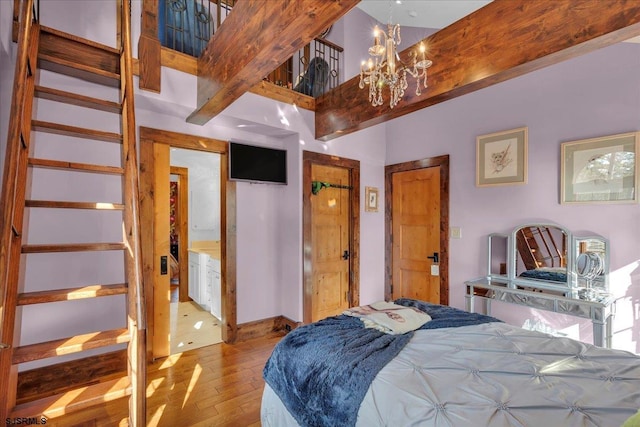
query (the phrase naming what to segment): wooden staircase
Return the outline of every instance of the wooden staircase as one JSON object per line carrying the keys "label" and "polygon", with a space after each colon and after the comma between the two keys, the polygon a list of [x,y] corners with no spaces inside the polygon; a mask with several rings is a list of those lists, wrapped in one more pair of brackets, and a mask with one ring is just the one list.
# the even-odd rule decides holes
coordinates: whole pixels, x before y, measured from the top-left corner
{"label": "wooden staircase", "polygon": [[[145,391],[146,387],[145,322],[141,277],[138,213],[138,173],[136,155],[129,1],[121,1],[120,48],[116,49],[39,25],[33,0],[15,0],[14,17],[19,17],[18,52],[0,205],[0,244],[0,419],[44,417],[49,420],[116,399],[129,398],[129,426],[146,425]],[[116,123],[119,131],[93,129],[63,122],[74,114],[55,114],[66,109],[91,109],[104,117],[104,123]],[[110,147],[99,149],[107,158],[117,157],[119,165],[77,161],[78,147],[91,146],[97,142]],[[121,182],[118,200],[102,201],[86,200],[86,186],[113,188],[113,178]],[[104,271],[113,261],[112,252],[119,253],[121,279],[103,283]],[[92,85],[103,95],[105,86],[115,94],[112,100],[70,90],[77,87],[84,91]],[[63,89],[42,83],[42,69],[52,82],[69,81]],[[63,174],[58,186],[52,187],[50,171]],[[52,111],[58,120],[38,118],[42,111]],[[68,198],[59,197],[53,187],[61,187]],[[103,241],[104,235],[117,236],[117,241]],[[86,266],[87,255],[99,261]],[[76,283],[79,277],[88,277],[90,283]],[[60,330],[73,330],[72,336],[61,335]],[[62,144],[60,149],[45,148],[49,144]],[[91,215],[112,215],[107,220]]]}

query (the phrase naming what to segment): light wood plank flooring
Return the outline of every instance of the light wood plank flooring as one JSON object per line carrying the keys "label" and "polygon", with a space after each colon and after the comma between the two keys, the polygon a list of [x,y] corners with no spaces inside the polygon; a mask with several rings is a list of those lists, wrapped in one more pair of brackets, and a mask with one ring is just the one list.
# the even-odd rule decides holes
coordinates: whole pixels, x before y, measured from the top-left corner
{"label": "light wood plank flooring", "polygon": [[[255,339],[232,345],[222,343],[177,354],[155,362],[148,367],[147,408],[147,425],[160,427],[167,426],[194,427],[217,426],[260,426],[260,405],[264,382],[262,378],[262,370],[275,345],[281,338],[281,336]],[[108,426],[126,426],[127,400],[122,399],[84,412],[49,421],[46,425],[71,427]]]}

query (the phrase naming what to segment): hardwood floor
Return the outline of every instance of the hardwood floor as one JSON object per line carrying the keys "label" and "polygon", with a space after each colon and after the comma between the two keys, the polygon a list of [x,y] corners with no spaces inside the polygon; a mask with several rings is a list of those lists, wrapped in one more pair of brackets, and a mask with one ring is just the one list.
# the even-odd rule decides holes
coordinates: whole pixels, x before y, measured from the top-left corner
{"label": "hardwood floor", "polygon": [[[260,405],[264,382],[262,378],[262,370],[276,343],[280,340],[281,336],[255,339],[232,345],[222,343],[174,355],[155,362],[148,367],[147,408],[147,425],[160,427],[167,426],[194,427],[217,426],[260,426]],[[122,399],[87,411],[48,421],[47,425],[71,427],[108,426],[127,426],[127,399]]]}

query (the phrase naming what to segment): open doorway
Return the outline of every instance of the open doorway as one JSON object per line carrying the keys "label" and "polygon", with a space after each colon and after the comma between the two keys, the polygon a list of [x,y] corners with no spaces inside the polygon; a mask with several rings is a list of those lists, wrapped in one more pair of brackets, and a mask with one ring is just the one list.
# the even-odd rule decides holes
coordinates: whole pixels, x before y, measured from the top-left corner
{"label": "open doorway", "polygon": [[[219,167],[219,203],[220,217],[218,250],[220,255],[218,265],[221,302],[220,300],[221,337],[224,342],[231,343],[235,341],[237,333],[236,288],[236,237],[235,182],[227,181],[227,142],[203,137],[155,129],[140,127],[140,212],[141,222],[144,226],[142,233],[142,245],[143,271],[147,326],[147,355],[148,361],[170,355],[170,307],[171,295],[168,265],[170,250],[169,214],[170,150],[176,148],[194,151],[198,156],[205,153],[216,153],[220,156]],[[189,257],[187,253],[178,260],[185,268],[189,268]],[[198,211],[192,206],[188,206],[190,212]],[[188,187],[192,189],[192,183],[190,179]],[[207,277],[206,270],[201,276]],[[206,262],[198,265],[206,267]],[[195,223],[201,223],[198,218]]]}
{"label": "open doorway", "polygon": [[169,232],[171,268],[170,289],[170,355],[221,342],[221,260],[220,241],[221,237],[220,172],[220,154],[172,147],[170,152],[169,201]]}

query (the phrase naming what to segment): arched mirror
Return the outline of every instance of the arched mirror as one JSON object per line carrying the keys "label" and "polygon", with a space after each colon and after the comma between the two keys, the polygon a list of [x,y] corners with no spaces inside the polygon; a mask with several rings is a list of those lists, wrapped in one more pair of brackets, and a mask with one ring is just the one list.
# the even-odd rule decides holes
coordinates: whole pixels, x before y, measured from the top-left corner
{"label": "arched mirror", "polygon": [[568,284],[569,280],[567,273],[568,247],[570,240],[568,230],[556,225],[548,224],[528,224],[514,229],[513,236],[515,244],[515,277],[526,279],[537,280]]}

